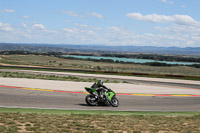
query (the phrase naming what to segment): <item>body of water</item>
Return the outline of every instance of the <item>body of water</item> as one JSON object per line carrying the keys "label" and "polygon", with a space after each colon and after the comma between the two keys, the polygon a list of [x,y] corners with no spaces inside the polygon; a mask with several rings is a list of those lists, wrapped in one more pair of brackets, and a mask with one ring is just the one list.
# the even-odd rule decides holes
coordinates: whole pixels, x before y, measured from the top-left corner
{"label": "body of water", "polygon": [[109,59],[115,61],[122,61],[127,62],[142,63],[157,62],[161,63],[172,64],[185,65],[189,65],[198,64],[200,63],[185,62],[180,62],[164,61],[159,61],[147,59],[141,59],[125,58],[112,57],[108,57],[92,56],[87,56],[71,55],[63,55],[63,57],[70,57],[82,59],[94,59],[98,60],[103,59]]}

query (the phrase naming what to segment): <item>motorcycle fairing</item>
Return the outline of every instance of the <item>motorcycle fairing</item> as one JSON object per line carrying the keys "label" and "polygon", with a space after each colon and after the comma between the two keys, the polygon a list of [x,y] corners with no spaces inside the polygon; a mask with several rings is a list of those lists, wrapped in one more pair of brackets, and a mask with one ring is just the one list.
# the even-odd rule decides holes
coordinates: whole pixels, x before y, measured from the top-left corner
{"label": "motorcycle fairing", "polygon": [[93,88],[89,87],[85,87],[86,91],[87,91],[91,94],[95,94],[93,93],[98,94],[96,90]]}

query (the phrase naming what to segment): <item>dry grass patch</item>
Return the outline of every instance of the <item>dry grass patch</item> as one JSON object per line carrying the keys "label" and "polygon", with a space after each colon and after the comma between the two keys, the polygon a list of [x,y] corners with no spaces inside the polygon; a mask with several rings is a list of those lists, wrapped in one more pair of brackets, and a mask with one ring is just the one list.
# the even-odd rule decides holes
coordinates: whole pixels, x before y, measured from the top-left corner
{"label": "dry grass patch", "polygon": [[30,113],[32,114],[12,113],[0,113],[0,132],[136,132],[140,133],[157,132],[161,133],[176,132],[188,133],[192,132],[197,133],[200,131],[200,115],[186,116],[162,116],[140,115],[123,116],[121,115],[104,115],[96,114],[98,115],[78,114],[69,114],[65,115],[51,114],[36,114]]}

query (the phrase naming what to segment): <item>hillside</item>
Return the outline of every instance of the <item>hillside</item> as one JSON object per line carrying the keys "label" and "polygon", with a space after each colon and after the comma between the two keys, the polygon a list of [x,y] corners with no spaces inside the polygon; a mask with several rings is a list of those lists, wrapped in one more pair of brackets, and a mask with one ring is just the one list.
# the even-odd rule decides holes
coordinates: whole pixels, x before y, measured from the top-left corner
{"label": "hillside", "polygon": [[40,52],[64,52],[100,52],[98,51],[105,52],[124,52],[141,53],[145,53],[164,54],[168,54],[187,55],[200,55],[200,47],[188,47],[184,48],[176,47],[165,47],[145,46],[115,46],[95,45],[80,45],[60,44],[28,44],[4,43],[0,43],[0,51],[10,50],[17,51],[21,51]]}

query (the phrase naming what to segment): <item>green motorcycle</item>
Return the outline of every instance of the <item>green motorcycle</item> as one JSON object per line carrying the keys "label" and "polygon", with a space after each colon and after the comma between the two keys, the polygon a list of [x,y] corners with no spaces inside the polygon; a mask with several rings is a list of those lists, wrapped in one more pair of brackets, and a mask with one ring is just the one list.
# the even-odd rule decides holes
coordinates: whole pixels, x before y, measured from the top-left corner
{"label": "green motorcycle", "polygon": [[116,99],[116,94],[113,90],[109,89],[103,89],[100,91],[97,90],[93,88],[89,87],[85,87],[85,90],[91,94],[88,94],[85,99],[86,103],[90,106],[94,106],[101,105],[110,106],[117,107],[119,106],[119,102],[117,98]]}

